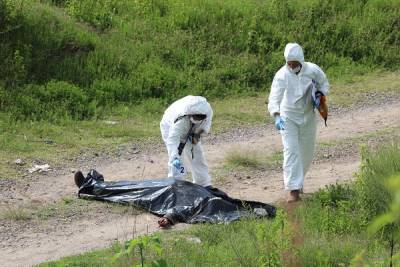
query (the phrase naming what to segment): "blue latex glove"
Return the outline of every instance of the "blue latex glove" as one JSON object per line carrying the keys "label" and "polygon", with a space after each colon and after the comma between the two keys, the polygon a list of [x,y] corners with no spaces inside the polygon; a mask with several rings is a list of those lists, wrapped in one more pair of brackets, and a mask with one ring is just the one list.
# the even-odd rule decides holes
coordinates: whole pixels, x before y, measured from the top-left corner
{"label": "blue latex glove", "polygon": [[182,165],[182,163],[180,159],[179,158],[175,158],[172,162],[172,164],[175,168],[180,169]]}
{"label": "blue latex glove", "polygon": [[284,127],[284,121],[281,116],[280,117],[279,115],[275,117],[275,126],[277,130],[282,130],[286,129]]}
{"label": "blue latex glove", "polygon": [[321,96],[323,96],[323,93],[319,91],[318,90],[315,94],[315,98],[313,98],[313,107],[317,109],[320,107]]}

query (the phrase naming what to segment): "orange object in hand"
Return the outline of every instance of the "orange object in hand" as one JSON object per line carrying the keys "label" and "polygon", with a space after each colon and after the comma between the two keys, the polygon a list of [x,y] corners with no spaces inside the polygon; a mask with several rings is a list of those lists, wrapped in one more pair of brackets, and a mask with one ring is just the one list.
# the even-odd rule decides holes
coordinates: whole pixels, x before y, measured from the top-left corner
{"label": "orange object in hand", "polygon": [[318,110],[320,114],[324,120],[325,122],[325,126],[327,126],[328,110],[328,108],[327,97],[323,95],[321,96],[320,97],[320,104],[318,108]]}

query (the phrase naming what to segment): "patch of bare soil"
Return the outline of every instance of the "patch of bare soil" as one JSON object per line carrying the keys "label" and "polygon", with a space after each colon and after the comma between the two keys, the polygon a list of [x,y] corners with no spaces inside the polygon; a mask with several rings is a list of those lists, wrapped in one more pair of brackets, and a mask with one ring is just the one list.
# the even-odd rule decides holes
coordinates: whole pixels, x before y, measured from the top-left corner
{"label": "patch of bare soil", "polygon": [[[158,231],[157,218],[152,215],[135,211],[112,212],[109,204],[93,204],[89,200],[85,207],[61,214],[57,212],[45,219],[32,218],[28,220],[20,220],[0,219],[0,256],[1,266],[28,266],[70,255],[106,247],[117,241],[122,241],[140,235]],[[374,105],[344,112],[335,112],[328,121],[328,128],[324,127],[322,120],[319,124],[318,143],[327,143],[332,145],[320,147],[305,181],[304,193],[313,192],[329,184],[353,179],[353,173],[357,171],[360,163],[358,149],[353,142],[362,136],[366,143],[382,142],[374,135],[367,137],[378,130],[400,125],[400,105],[392,103],[384,105]],[[64,200],[76,198],[77,188],[73,182],[73,174],[67,172],[63,175],[56,175],[60,172],[50,172],[17,180],[5,180],[1,182],[0,203],[0,215],[6,211],[23,207],[58,207]],[[271,155],[282,150],[280,134],[270,125],[260,128],[240,130],[204,139],[205,152],[211,170],[222,169],[225,157],[234,149],[250,149]],[[250,170],[246,173],[231,171],[224,181],[215,184],[233,197],[264,202],[275,202],[287,196],[283,189],[282,174],[280,167]],[[106,180],[137,180],[167,177],[167,154],[163,146],[158,144],[153,151],[135,153],[128,158],[122,157],[112,161],[97,162],[93,167],[105,176]],[[90,171],[85,162],[77,162],[73,169],[81,169],[85,172]],[[182,229],[188,225],[179,224],[171,230]]]}
{"label": "patch of bare soil", "polygon": [[[296,248],[300,247],[304,240],[304,238],[301,232],[301,226],[295,215],[295,210],[301,202],[297,202],[287,203],[286,201],[282,201],[279,203],[280,207],[284,209],[288,216],[289,227],[291,228],[291,232],[293,233],[293,237],[291,239],[293,246]],[[291,267],[295,267],[300,266],[300,265],[296,256],[292,251],[288,250],[284,251],[283,250],[282,257],[283,255],[284,266]]]}

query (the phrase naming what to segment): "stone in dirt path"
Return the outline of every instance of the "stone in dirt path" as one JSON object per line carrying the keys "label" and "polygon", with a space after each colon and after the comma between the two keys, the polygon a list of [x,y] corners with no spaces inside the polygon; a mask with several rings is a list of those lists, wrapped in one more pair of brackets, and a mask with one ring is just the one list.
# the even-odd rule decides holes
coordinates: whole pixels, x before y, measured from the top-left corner
{"label": "stone in dirt path", "polygon": [[[1,266],[28,266],[70,255],[108,246],[117,240],[122,241],[141,234],[151,233],[158,230],[156,218],[149,214],[134,215],[130,214],[100,213],[93,212],[88,216],[77,216],[71,221],[50,220],[37,224],[14,222],[0,219],[0,258]],[[392,127],[400,124],[400,105],[394,103],[383,106],[374,106],[331,116],[328,121],[328,128],[323,127],[323,123],[319,122],[318,142],[338,141],[367,134],[386,127]],[[6,206],[15,206],[19,203],[40,203],[46,205],[59,201],[64,197],[70,197],[76,195],[77,190],[71,175],[56,177],[48,175],[32,181],[29,187],[19,186],[14,187],[12,192],[2,191],[0,195],[0,208]],[[211,170],[220,168],[226,155],[234,149],[248,149],[270,154],[281,150],[280,134],[269,126],[257,135],[233,137],[210,144],[206,138],[204,142],[205,153]],[[282,177],[281,171],[272,169],[262,172],[258,172],[256,177],[248,179],[234,179],[219,187],[233,197],[266,202],[275,202],[283,197]],[[106,180],[118,180],[127,179],[138,180],[146,178],[161,178],[166,176],[166,152],[162,150],[150,154],[140,155],[134,160],[122,160],[118,162],[103,165],[95,168],[105,176]],[[307,176],[305,183],[305,192],[312,192],[328,184],[351,179],[354,172],[358,170],[360,158],[357,153],[351,153],[338,158],[333,157],[328,160],[314,162]],[[173,229],[182,229],[187,225],[178,225]],[[8,198],[12,193],[14,200]]]}

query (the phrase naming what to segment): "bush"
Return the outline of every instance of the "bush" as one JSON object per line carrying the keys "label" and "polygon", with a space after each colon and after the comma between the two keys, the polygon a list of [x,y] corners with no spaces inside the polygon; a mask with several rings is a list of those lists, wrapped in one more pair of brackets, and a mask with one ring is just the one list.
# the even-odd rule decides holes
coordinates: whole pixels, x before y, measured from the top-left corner
{"label": "bush", "polygon": [[312,225],[307,226],[308,229],[318,229],[318,231],[325,234],[338,233],[347,233],[364,231],[374,218],[388,211],[393,200],[393,195],[387,187],[387,182],[389,178],[395,174],[400,173],[400,146],[395,142],[394,144],[382,147],[375,151],[371,149],[362,148],[362,165],[354,185],[340,184],[330,185],[312,195],[306,202],[305,214],[312,219],[305,222]]}
{"label": "bush", "polygon": [[371,149],[364,148],[362,151],[362,164],[360,172],[357,175],[356,188],[356,200],[364,224],[367,225],[376,217],[384,213],[388,212],[390,208],[390,204],[393,200],[393,193],[388,189],[387,184],[390,177],[400,173],[400,145],[394,142],[393,144],[385,146],[375,151]]}
{"label": "bush", "polygon": [[35,5],[26,1],[8,1],[0,0],[2,4],[6,6],[9,11],[5,20],[6,24],[4,31],[0,31],[0,83],[4,84],[6,90],[13,91],[27,84],[36,84],[45,83],[51,80],[62,80],[81,85],[91,84],[91,76],[87,75],[87,71],[84,63],[89,52],[94,49],[93,40],[79,28],[74,28],[69,24],[59,19],[54,11],[43,6]]}
{"label": "bush", "polygon": [[8,93],[4,88],[0,86],[0,111],[5,111],[6,107],[9,106],[8,103],[9,98]]}
{"label": "bush", "polygon": [[113,17],[117,12],[117,0],[105,0],[101,1],[93,0],[69,0],[66,6],[68,13],[80,20],[84,21],[88,23],[101,31],[103,31],[113,26]]}
{"label": "bush", "polygon": [[92,117],[95,113],[95,106],[91,103],[90,103],[88,98],[80,88],[66,82],[52,81],[43,86],[33,85],[29,85],[20,93],[15,101],[19,104],[18,105],[14,105],[11,110],[16,118],[21,118],[21,116],[28,118],[33,118],[37,120],[47,120],[56,121],[60,118],[67,119],[76,119],[80,120]]}
{"label": "bush", "polygon": [[[307,198],[304,203],[297,212],[297,216],[300,218],[306,240],[300,249],[301,266],[364,266],[365,264],[373,266],[389,265],[389,261],[394,259],[391,255],[398,254],[399,240],[398,234],[400,229],[397,203],[394,196],[400,192],[391,189],[388,185],[399,186],[400,172],[400,148],[398,143],[394,143],[375,149],[362,148],[362,165],[355,183],[342,185],[338,184],[328,186]],[[367,236],[367,230],[372,230],[377,235]]]}
{"label": "bush", "polygon": [[358,233],[364,231],[360,227],[360,217],[353,200],[355,197],[355,192],[352,186],[348,184],[340,185],[342,184],[333,184],[326,187],[313,194],[310,198],[306,199],[305,207],[302,207],[301,213],[304,213],[304,224],[306,229],[311,229],[316,232],[325,236],[344,235],[342,234]]}

